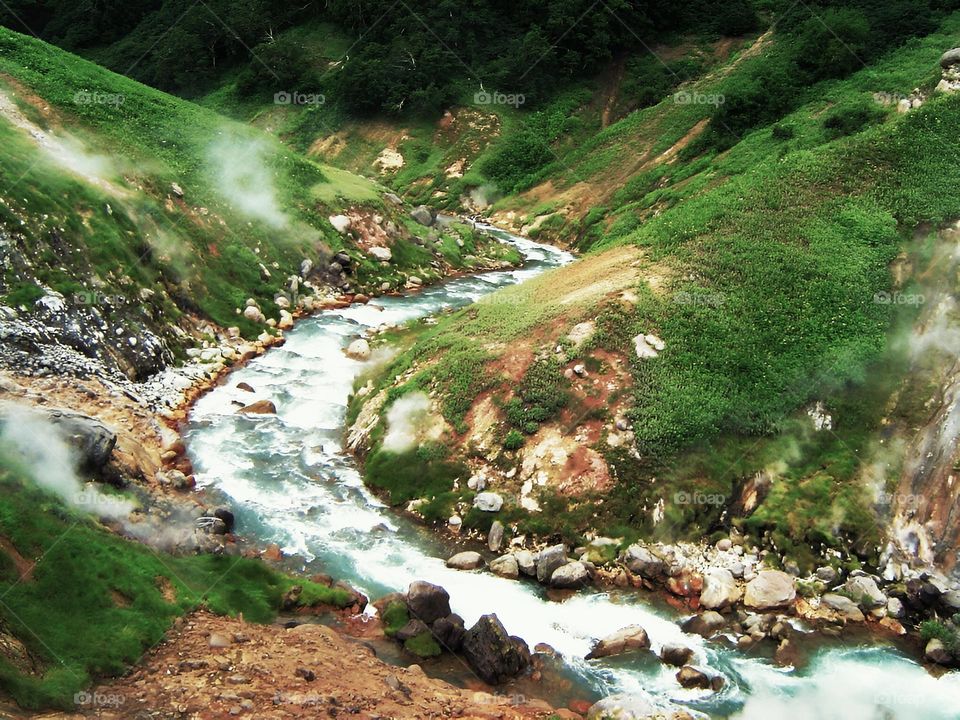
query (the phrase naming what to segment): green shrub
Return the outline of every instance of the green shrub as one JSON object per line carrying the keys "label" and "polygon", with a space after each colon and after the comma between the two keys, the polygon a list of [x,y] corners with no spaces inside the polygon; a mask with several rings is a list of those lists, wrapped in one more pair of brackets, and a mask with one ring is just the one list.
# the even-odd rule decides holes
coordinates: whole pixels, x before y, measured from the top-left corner
{"label": "green shrub", "polygon": [[511,429],[507,434],[504,440],[503,445],[504,449],[511,451],[518,450],[524,445],[525,441],[524,435],[516,429]]}

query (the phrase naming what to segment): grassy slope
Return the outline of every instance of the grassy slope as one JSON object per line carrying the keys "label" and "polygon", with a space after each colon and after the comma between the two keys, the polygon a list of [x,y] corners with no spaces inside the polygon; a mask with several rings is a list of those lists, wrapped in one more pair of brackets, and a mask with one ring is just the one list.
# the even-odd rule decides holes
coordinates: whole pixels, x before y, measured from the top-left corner
{"label": "grassy slope", "polygon": [[[218,613],[241,614],[251,622],[269,622],[275,617],[282,594],[295,583],[259,561],[224,556],[174,557],[115,536],[83,514],[66,508],[59,500],[37,489],[16,464],[0,454],[0,535],[24,557],[36,563],[30,577],[21,577],[8,554],[0,552],[0,618],[40,661],[43,669],[38,675],[24,675],[0,659],[0,687],[24,707],[58,706],[71,709],[73,695],[99,676],[118,674],[161,639],[174,619],[202,605]],[[347,592],[297,580],[304,588],[306,601],[342,605],[350,601]]]}
{"label": "grassy slope", "polygon": [[[359,204],[415,231],[401,211],[380,199],[384,189],[369,180],[309,161],[261,131],[147,87],[29,37],[0,28],[0,88],[14,97],[27,117],[56,136],[69,136],[127,196],[114,196],[51,163],[21,131],[0,119],[0,135],[7,150],[0,160],[0,188],[4,189],[0,220],[26,237],[22,245],[33,253],[39,281],[69,295],[102,281],[106,291],[135,298],[142,288],[155,289],[164,282],[181,307],[165,302],[162,292],[153,302],[172,320],[181,309],[195,308],[223,325],[239,324],[250,335],[260,331],[234,312],[250,296],[257,298],[268,316],[277,316],[273,300],[306,257],[316,264],[324,254],[353,246],[330,226],[328,216]],[[432,278],[430,264],[436,255],[417,246],[410,232],[396,243],[395,261],[386,270],[362,253],[356,253],[359,283],[376,287],[385,280],[400,284],[403,271]],[[233,174],[239,189],[260,200],[272,193],[275,219],[247,212],[223,178]],[[33,299],[38,291],[13,273],[4,278],[8,300]],[[77,94],[107,93],[122,98],[122,102],[76,102]],[[183,204],[171,200],[170,183],[177,183],[187,192]],[[461,252],[445,253],[455,267],[469,264]],[[68,267],[56,260],[66,251],[72,256]],[[55,234],[64,240],[65,250],[49,240]],[[261,262],[271,273],[267,279],[259,269]]]}
{"label": "grassy slope", "polygon": [[[690,156],[639,177],[616,196],[614,213],[598,212],[595,233],[586,241],[600,252],[619,244],[640,246],[648,263],[643,271],[668,279],[656,292],[642,282],[637,289],[641,301],[629,311],[619,303],[593,307],[601,328],[594,345],[631,355],[630,338],[639,332],[655,332],[668,347],[655,361],[633,361],[634,401],[631,416],[644,461],[611,455],[618,477],[617,501],[600,508],[589,503],[547,521],[569,527],[599,522],[621,534],[651,533],[648,509],[665,498],[668,521],[655,532],[684,536],[705,532],[717,518],[719,508],[669,506],[672,488],[700,488],[731,497],[739,480],[777,460],[797,456],[749,527],[757,533],[770,529],[790,553],[811,542],[837,543],[845,533],[875,539],[877,533],[862,490],[851,482],[860,468],[857,456],[874,432],[885,399],[861,384],[868,376],[874,379],[896,308],[874,302],[874,294],[891,286],[889,265],[919,222],[937,222],[960,214],[960,171],[955,162],[960,134],[960,97],[938,97],[905,117],[879,110],[874,123],[848,137],[834,138],[824,126],[825,112],[872,105],[871,92],[901,92],[936,81],[938,56],[955,42],[960,16],[953,16],[935,35],[913,42],[847,80],[824,84],[818,101],[804,106],[780,123],[794,129],[792,139],[780,139],[768,128],[757,130],[721,156]],[[552,180],[559,187],[600,176],[642,149],[660,153],[688,131],[708,109],[666,103],[634,114],[601,134],[583,149],[581,163],[564,163]],[[492,306],[469,309],[449,319],[397,361],[396,369],[455,345],[431,371],[447,409],[464,407],[494,377],[476,377],[487,346],[470,340],[480,318],[499,311]],[[798,444],[793,412],[815,398],[844,413],[837,434]],[[511,306],[512,318],[540,317],[540,305]],[[737,78],[736,67],[726,77],[698,87],[713,92]],[[546,282],[559,283],[575,269],[556,270]],[[497,336],[508,341],[518,321],[510,321]],[[568,328],[588,307],[568,311]]]}

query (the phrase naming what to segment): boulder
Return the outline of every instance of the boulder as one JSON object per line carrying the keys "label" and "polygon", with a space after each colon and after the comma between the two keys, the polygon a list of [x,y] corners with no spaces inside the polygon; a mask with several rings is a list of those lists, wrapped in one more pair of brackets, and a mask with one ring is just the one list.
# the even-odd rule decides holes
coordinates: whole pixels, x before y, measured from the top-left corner
{"label": "boulder", "polygon": [[368,249],[368,253],[378,260],[385,262],[389,262],[392,258],[392,252],[388,247],[382,246],[373,246]]}
{"label": "boulder", "polygon": [[694,615],[683,623],[681,627],[684,632],[696,634],[706,637],[711,636],[726,625],[726,620],[717,611],[709,610],[699,615]]}
{"label": "boulder", "polygon": [[491,552],[499,552],[503,542],[504,536],[504,526],[498,519],[492,523],[487,540],[488,547]]}
{"label": "boulder", "polygon": [[367,340],[361,338],[355,340],[349,344],[344,353],[350,358],[355,360],[364,361],[368,360],[371,355],[371,349]]}
{"label": "boulder", "polygon": [[456,554],[446,561],[446,566],[454,569],[463,570],[473,570],[481,567],[485,564],[481,555],[474,551],[465,551]]}
{"label": "boulder", "polygon": [[784,572],[773,570],[763,570],[752,580],[747,584],[744,599],[745,605],[749,608],[759,610],[768,610],[792,605],[796,598],[796,578]]}
{"label": "boulder", "polygon": [[243,407],[238,410],[238,413],[245,414],[276,414],[277,409],[274,403],[269,400],[260,400]]}
{"label": "boulder", "polygon": [[473,627],[466,631],[463,639],[462,652],[470,666],[484,682],[495,685],[515,677],[527,670],[530,664],[530,656],[529,649],[523,641],[508,635],[504,627],[495,614],[488,614],[482,616]]}
{"label": "boulder", "polygon": [[960,46],[946,51],[941,57],[940,64],[943,69],[948,69],[955,65],[960,65]]}
{"label": "boulder", "polygon": [[418,618],[412,618],[395,633],[394,637],[397,641],[402,642],[418,637],[430,631],[426,624]]}
{"label": "boulder", "polygon": [[549,582],[554,572],[559,568],[567,564],[568,560],[565,546],[561,544],[546,548],[540,552],[537,561],[537,566],[536,575],[538,581],[545,584]]}
{"label": "boulder", "polygon": [[643,694],[628,694],[624,693],[607,696],[596,703],[587,712],[587,720],[648,720],[657,716],[658,710],[650,698]]}
{"label": "boulder", "polygon": [[668,569],[665,561],[655,555],[645,547],[638,545],[631,545],[623,553],[622,560],[630,571],[646,579],[655,580],[663,578],[666,574]]}
{"label": "boulder", "polygon": [[723,568],[711,568],[704,576],[704,584],[700,599],[701,606],[713,610],[731,607],[741,599],[741,591],[729,569]]}
{"label": "boulder", "polygon": [[440,618],[433,623],[431,630],[438,643],[444,648],[452,652],[460,651],[465,633],[464,621],[459,615],[451,614],[446,617]]}
{"label": "boulder", "polygon": [[598,641],[586,657],[586,659],[602,658],[634,651],[650,649],[650,641],[646,631],[638,625],[630,625]]}
{"label": "boulder", "polygon": [[244,382],[239,382],[236,386],[237,389],[245,392],[254,393],[255,389],[248,383]]}
{"label": "boulder", "polygon": [[537,575],[537,558],[530,550],[519,550],[513,555],[516,559],[520,572],[525,575],[533,577]]}
{"label": "boulder", "polygon": [[415,581],[409,585],[406,598],[407,606],[411,615],[429,625],[442,618],[450,615],[449,593],[442,587],[425,581]]}
{"label": "boulder", "polygon": [[520,570],[517,558],[513,555],[508,554],[500,557],[490,562],[489,567],[490,571],[499,576],[511,579],[518,579]]}
{"label": "boulder", "polygon": [[952,654],[947,649],[942,641],[937,638],[932,638],[926,643],[924,654],[924,659],[929,662],[945,666],[951,665],[954,661]]}
{"label": "boulder", "polygon": [[825,606],[836,612],[846,620],[859,622],[865,620],[864,615],[856,603],[848,597],[833,593],[829,593],[822,596],[821,603]]}
{"label": "boulder", "polygon": [[590,574],[585,563],[578,561],[572,561],[555,569],[550,578],[549,582],[551,586],[561,589],[578,589],[583,587],[590,582]]}
{"label": "boulder", "polygon": [[428,227],[433,225],[436,219],[430,209],[423,205],[421,205],[411,210],[410,215],[414,220],[423,225]]}
{"label": "boulder", "polygon": [[348,231],[351,225],[351,220],[348,216],[342,215],[334,215],[329,217],[329,221],[336,231],[342,234]]}
{"label": "boulder", "polygon": [[681,667],[687,664],[693,656],[694,652],[691,648],[677,644],[665,644],[661,649],[659,657],[663,663],[677,667]]}
{"label": "boulder", "polygon": [[42,411],[67,443],[76,450],[79,463],[84,467],[95,470],[101,469],[109,460],[117,441],[117,434],[99,420],[84,414],[65,409],[56,408]]}
{"label": "boulder", "polygon": [[861,609],[869,610],[886,606],[887,599],[883,592],[879,589],[875,581],[871,577],[864,575],[854,577],[850,577],[844,585],[844,591]]}
{"label": "boulder", "polygon": [[683,667],[677,672],[676,677],[680,685],[685,688],[690,688],[707,689],[715,691],[719,691],[722,687],[724,683],[723,677],[717,674],[707,672],[701,669],[688,665]]}
{"label": "boulder", "polygon": [[815,574],[818,579],[828,585],[835,583],[838,578],[838,573],[836,569],[831,566],[822,566],[817,569]]}
{"label": "boulder", "polygon": [[475,508],[484,512],[497,512],[503,507],[503,499],[499,494],[491,492],[481,492],[475,496],[473,504]]}
{"label": "boulder", "polygon": [[248,320],[252,322],[261,324],[265,322],[266,318],[262,311],[257,306],[246,306],[243,311],[243,316]]}

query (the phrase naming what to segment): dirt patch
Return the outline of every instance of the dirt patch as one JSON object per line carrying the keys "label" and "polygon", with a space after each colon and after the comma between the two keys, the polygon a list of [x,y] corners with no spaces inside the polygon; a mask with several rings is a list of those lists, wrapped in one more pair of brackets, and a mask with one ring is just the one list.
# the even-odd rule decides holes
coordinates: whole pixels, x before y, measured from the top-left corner
{"label": "dirt patch", "polygon": [[155,578],[155,583],[160,591],[164,601],[170,604],[175,604],[177,601],[177,595],[176,590],[168,577],[160,575]]}
{"label": "dirt patch", "polygon": [[[95,689],[98,696],[123,698],[122,706],[91,709],[73,716],[128,720],[141,712],[202,720],[235,716],[269,719],[292,718],[466,718],[513,720],[548,717],[554,712],[538,701],[516,707],[499,703],[497,698],[487,693],[464,690],[426,676],[420,666],[398,667],[381,662],[368,644],[346,637],[324,625],[306,624],[289,629],[278,626],[257,626],[199,611],[184,622],[128,676]],[[211,637],[226,647],[211,648]]]}
{"label": "dirt patch", "polygon": [[33,582],[34,562],[24,558],[8,538],[0,535],[0,549],[12,560],[18,576],[18,582]]}

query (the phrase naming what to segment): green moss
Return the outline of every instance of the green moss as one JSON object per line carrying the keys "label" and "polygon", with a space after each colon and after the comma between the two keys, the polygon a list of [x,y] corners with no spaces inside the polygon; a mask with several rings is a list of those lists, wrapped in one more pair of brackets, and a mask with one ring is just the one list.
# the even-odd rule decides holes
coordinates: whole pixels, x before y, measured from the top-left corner
{"label": "green moss", "polygon": [[442,650],[436,640],[431,633],[428,631],[404,641],[404,648],[409,652],[419,657],[424,658],[436,657],[442,654]]}
{"label": "green moss", "polygon": [[392,637],[403,627],[408,623],[410,619],[408,610],[405,604],[401,602],[391,602],[385,609],[381,618],[384,628],[384,632],[388,637]]}

